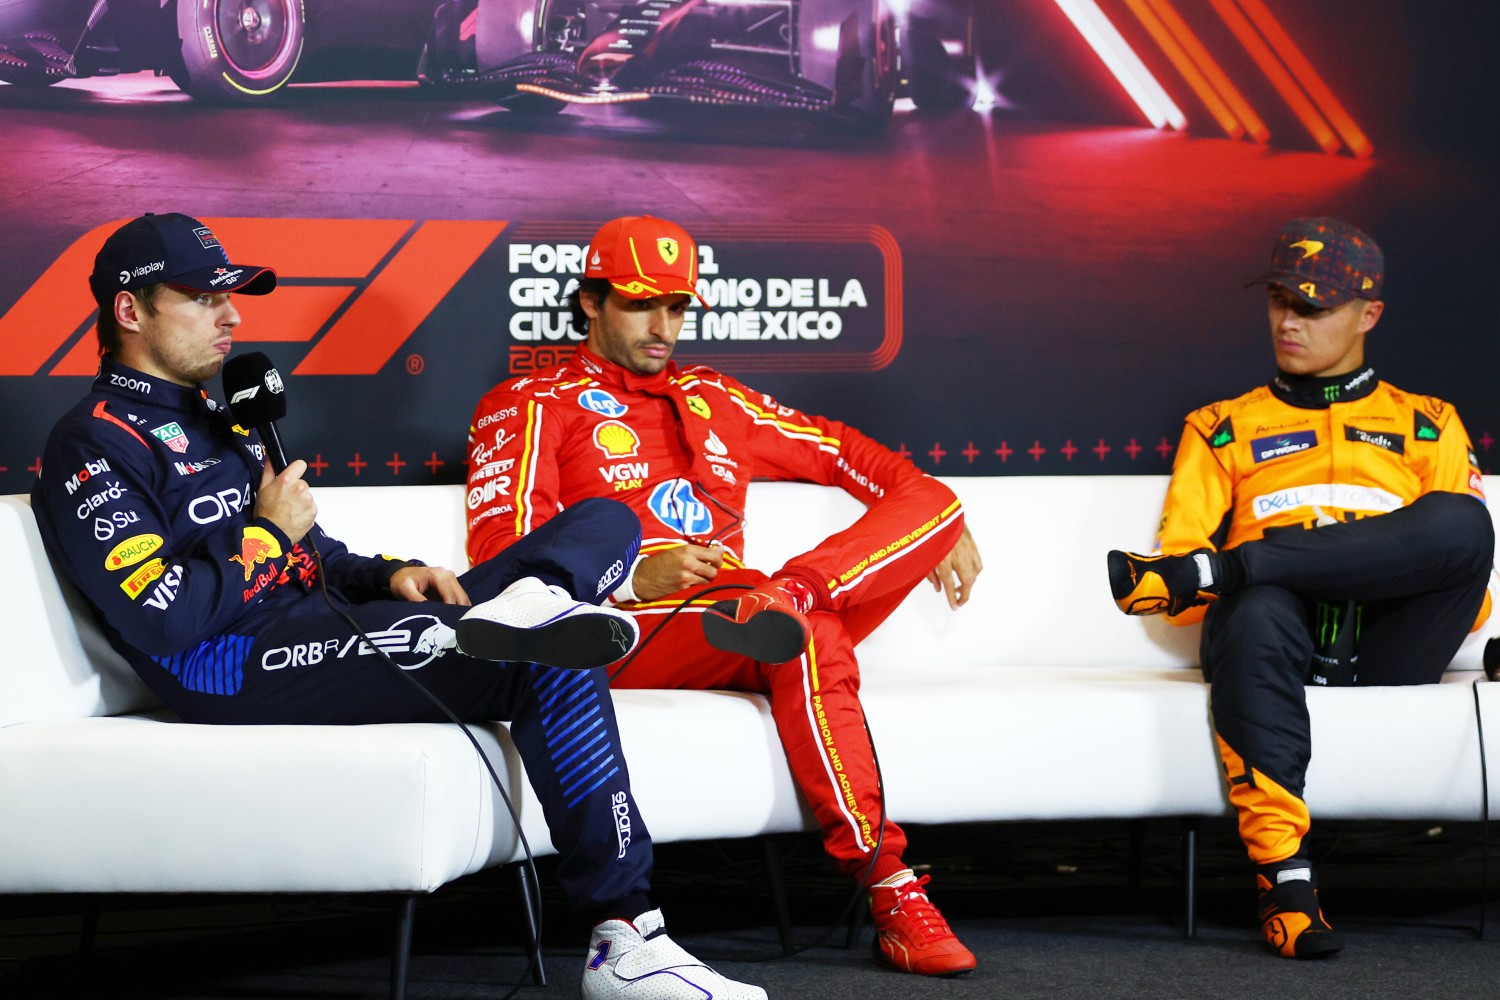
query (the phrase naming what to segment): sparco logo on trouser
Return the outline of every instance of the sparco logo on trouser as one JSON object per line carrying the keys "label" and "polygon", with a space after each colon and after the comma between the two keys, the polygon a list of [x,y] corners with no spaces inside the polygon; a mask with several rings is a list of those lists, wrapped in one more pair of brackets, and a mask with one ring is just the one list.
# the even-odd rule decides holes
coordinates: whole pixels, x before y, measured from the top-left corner
{"label": "sparco logo on trouser", "polygon": [[618,849],[617,858],[621,859],[625,857],[631,842],[631,831],[630,808],[627,792],[620,791],[613,794],[611,800],[612,810],[615,820]]}
{"label": "sparco logo on trouser", "polygon": [[271,671],[292,667],[317,666],[327,659],[343,659],[351,656],[372,656],[377,648],[384,652],[403,670],[419,669],[456,646],[456,632],[435,616],[423,614],[403,618],[387,629],[367,633],[373,645],[366,644],[357,635],[276,647],[266,650],[261,657],[262,668]]}

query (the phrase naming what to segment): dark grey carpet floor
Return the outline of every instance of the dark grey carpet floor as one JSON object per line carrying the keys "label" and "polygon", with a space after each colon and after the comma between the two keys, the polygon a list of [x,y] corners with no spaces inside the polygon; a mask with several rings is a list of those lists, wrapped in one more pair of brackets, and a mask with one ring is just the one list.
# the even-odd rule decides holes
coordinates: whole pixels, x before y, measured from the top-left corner
{"label": "dark grey carpet floor", "polygon": [[[1478,825],[1346,824],[1319,832],[1314,840],[1327,912],[1348,943],[1344,953],[1316,964],[1275,959],[1259,944],[1251,918],[1252,896],[1231,829],[1211,824],[1200,839],[1198,935],[1184,938],[1177,826],[1160,821],[1138,827],[1135,854],[1125,823],[982,826],[913,831],[913,856],[932,861],[934,897],[980,961],[976,972],[951,980],[922,979],[879,969],[869,958],[870,929],[864,928],[856,949],[845,949],[845,926],[835,925],[828,944],[776,961],[780,946],[758,845],[740,842],[660,847],[657,892],[675,939],[729,975],[761,984],[778,1000],[899,1000],[967,998],[1272,998],[1276,1000],[1382,998],[1500,998],[1500,898],[1491,893],[1488,934],[1477,940],[1484,869]],[[388,994],[393,901],[368,897],[109,897],[102,899],[95,951],[86,961],[77,954],[79,927],[91,901],[75,897],[14,897],[0,901],[0,998],[170,998],[174,1000],[378,1000]],[[526,972],[520,920],[510,874],[491,871],[419,901],[408,998],[502,997]],[[780,839],[797,941],[808,943],[828,930],[848,896],[810,838]],[[546,987],[526,985],[518,998],[576,998],[588,932],[549,887],[544,893]],[[543,859],[540,877],[550,887],[551,861]]]}

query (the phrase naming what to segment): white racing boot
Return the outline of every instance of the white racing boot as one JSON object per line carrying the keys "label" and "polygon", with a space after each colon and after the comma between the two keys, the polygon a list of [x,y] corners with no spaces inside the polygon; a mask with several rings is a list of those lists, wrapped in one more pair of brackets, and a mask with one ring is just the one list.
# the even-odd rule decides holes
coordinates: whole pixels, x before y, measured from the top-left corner
{"label": "white racing boot", "polygon": [[726,979],[688,953],[666,935],[661,911],[654,908],[631,921],[617,920],[604,921],[593,929],[588,961],[582,977],[582,997],[586,1000],[767,1000],[767,994],[762,988]]}
{"label": "white racing boot", "polygon": [[608,664],[628,654],[639,640],[639,630],[631,614],[576,601],[563,587],[549,586],[534,577],[523,577],[494,598],[471,607],[459,621],[456,628],[458,649],[470,657],[489,660],[531,662],[569,669],[590,669]]}

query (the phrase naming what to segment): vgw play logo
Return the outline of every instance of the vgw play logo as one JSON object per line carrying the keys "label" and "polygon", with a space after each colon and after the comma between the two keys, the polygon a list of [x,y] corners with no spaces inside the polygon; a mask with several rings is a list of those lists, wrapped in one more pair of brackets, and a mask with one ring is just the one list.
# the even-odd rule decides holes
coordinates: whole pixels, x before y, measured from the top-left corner
{"label": "vgw play logo", "polygon": [[[369,375],[379,372],[504,230],[505,221],[382,220],[207,218],[202,220],[229,247],[231,259],[270,266],[278,273],[278,287],[271,296],[235,298],[243,322],[236,332],[236,342],[285,342],[311,345],[292,375]],[[97,311],[86,282],[100,245],[126,218],[99,225],[72,244],[0,318],[0,376],[67,375],[92,376],[98,368],[97,343],[92,329]]]}

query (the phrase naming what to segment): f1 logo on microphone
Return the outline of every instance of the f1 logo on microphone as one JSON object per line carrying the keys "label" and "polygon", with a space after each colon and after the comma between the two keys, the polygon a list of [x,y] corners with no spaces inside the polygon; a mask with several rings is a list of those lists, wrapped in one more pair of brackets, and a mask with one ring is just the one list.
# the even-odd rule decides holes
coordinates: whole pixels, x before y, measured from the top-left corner
{"label": "f1 logo on microphone", "polygon": [[[243,318],[236,342],[293,342],[311,345],[291,375],[368,375],[378,373],[507,226],[505,221],[211,218],[202,220],[232,251],[232,259],[264,264],[278,271],[278,288],[269,296],[239,296],[234,301]],[[92,329],[96,307],[86,283],[99,247],[127,218],[93,228],[66,250],[0,318],[0,375],[94,375],[99,364]]]}

